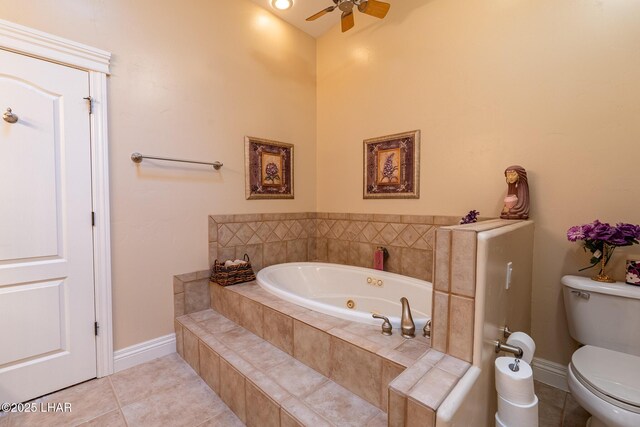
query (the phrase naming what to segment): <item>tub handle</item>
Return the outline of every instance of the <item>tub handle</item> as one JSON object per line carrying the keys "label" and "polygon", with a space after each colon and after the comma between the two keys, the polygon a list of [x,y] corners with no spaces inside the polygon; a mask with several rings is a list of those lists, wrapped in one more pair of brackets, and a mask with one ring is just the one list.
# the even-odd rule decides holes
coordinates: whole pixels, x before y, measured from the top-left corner
{"label": "tub handle", "polygon": [[382,331],[381,333],[388,336],[392,335],[392,326],[388,318],[384,316],[374,313],[372,315],[373,318],[384,320],[384,321],[382,325]]}
{"label": "tub handle", "polygon": [[428,338],[432,338],[431,337],[432,320],[430,319],[428,319],[423,329],[423,336]]}

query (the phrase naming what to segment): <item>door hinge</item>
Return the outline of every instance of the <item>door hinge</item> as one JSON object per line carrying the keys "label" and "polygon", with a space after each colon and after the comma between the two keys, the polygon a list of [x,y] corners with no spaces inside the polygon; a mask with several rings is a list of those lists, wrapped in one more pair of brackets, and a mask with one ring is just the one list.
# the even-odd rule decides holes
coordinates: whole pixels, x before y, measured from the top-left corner
{"label": "door hinge", "polygon": [[91,220],[92,226],[95,226],[95,212],[92,211],[91,214]]}
{"label": "door hinge", "polygon": [[82,98],[88,101],[89,109],[89,113],[90,115],[93,114],[93,110],[92,106],[93,104],[93,100],[91,96],[90,96]]}
{"label": "door hinge", "polygon": [[98,322],[96,322],[98,321],[94,322],[94,328],[95,336],[98,336],[99,326]]}

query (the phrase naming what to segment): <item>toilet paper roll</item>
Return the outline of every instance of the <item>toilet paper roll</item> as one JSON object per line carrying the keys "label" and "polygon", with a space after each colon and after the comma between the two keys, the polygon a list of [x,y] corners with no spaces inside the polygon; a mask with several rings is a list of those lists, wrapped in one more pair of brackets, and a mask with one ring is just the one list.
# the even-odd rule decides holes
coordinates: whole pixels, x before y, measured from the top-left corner
{"label": "toilet paper roll", "polygon": [[529,365],[531,363],[534,356],[535,351],[536,347],[534,340],[530,336],[523,332],[513,332],[508,338],[506,342],[507,344],[520,347],[523,351],[523,356],[522,360],[526,361]]}
{"label": "toilet paper roll", "polygon": [[506,427],[538,427],[538,400],[536,396],[534,402],[528,405],[519,405],[498,396],[498,417]]}
{"label": "toilet paper roll", "polygon": [[495,360],[495,377],[496,389],[499,395],[511,402],[518,404],[527,405],[532,403],[535,399],[532,368],[525,361],[520,361],[519,365],[519,369],[516,373],[510,369],[509,365],[514,363],[515,358],[511,357],[500,357]]}
{"label": "toilet paper roll", "polygon": [[496,412],[495,417],[495,423],[496,427],[508,427],[500,418],[498,412]]}

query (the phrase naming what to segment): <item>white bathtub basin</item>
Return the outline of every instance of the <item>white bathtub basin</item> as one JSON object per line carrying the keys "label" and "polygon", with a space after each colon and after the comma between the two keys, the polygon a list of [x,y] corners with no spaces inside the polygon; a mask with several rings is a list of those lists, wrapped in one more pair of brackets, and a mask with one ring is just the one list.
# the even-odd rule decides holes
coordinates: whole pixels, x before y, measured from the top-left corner
{"label": "white bathtub basin", "polygon": [[[267,291],[285,300],[309,309],[344,319],[375,325],[380,325],[382,321],[372,318],[372,312],[388,316],[394,328],[400,327],[401,306],[400,299],[405,296],[409,301],[417,333],[419,333],[431,316],[432,296],[432,283],[392,273],[358,267],[315,262],[303,262],[274,265],[263,269],[257,274],[257,283]],[[350,300],[355,304],[353,308],[346,307]]]}

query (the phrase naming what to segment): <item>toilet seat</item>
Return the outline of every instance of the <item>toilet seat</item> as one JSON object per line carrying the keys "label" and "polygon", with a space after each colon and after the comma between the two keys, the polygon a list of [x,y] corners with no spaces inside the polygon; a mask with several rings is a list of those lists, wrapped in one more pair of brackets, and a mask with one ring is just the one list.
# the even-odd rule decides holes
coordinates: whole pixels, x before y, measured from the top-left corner
{"label": "toilet seat", "polygon": [[576,351],[572,357],[571,366],[577,380],[594,394],[609,403],[625,410],[640,414],[640,357],[593,346],[587,345]]}

